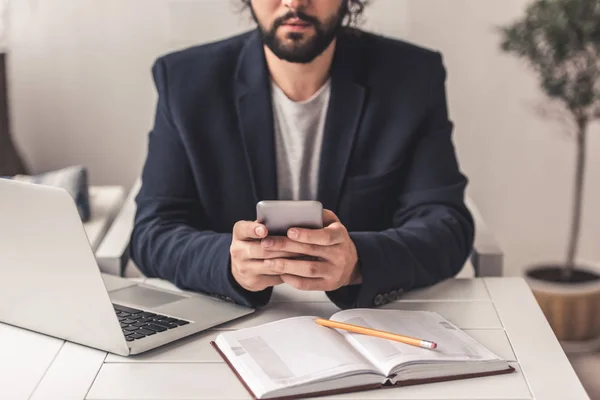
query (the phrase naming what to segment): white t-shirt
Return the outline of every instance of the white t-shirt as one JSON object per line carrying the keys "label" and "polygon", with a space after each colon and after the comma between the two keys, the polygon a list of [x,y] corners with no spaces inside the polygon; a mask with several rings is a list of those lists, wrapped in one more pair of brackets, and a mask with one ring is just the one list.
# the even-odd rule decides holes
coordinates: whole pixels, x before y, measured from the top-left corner
{"label": "white t-shirt", "polygon": [[288,98],[282,90],[272,81],[272,95],[275,135],[275,141],[277,169],[278,200],[315,200],[317,196],[320,158],[326,117],[330,95],[330,79],[312,97],[304,101],[296,102]]}

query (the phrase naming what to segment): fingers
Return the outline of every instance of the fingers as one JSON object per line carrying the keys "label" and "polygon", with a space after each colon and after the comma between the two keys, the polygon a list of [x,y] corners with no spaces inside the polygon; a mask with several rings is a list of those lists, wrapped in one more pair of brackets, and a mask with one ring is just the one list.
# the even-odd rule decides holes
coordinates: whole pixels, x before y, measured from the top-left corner
{"label": "fingers", "polygon": [[279,285],[283,283],[283,281],[281,277],[277,275],[254,275],[242,279],[241,285],[246,289],[255,292],[263,290],[267,288]]}
{"label": "fingers", "polygon": [[261,239],[267,236],[268,232],[266,227],[264,225],[257,222],[245,221],[238,221],[234,226],[233,231],[233,235],[234,239],[246,241],[251,240]]}
{"label": "fingers", "polygon": [[265,268],[263,273],[276,274],[285,274],[308,278],[328,278],[330,275],[330,264],[326,262],[313,260],[293,259],[278,258],[276,259],[272,259],[264,260],[264,264]]}
{"label": "fingers", "polygon": [[267,276],[275,276],[282,275],[275,270],[275,269],[265,265],[265,260],[251,260],[243,263],[238,266],[239,275],[247,279],[250,279],[254,277]]}
{"label": "fingers", "polygon": [[320,246],[330,246],[342,243],[345,239],[346,229],[340,222],[334,222],[325,228],[316,230],[312,229],[294,228],[288,230],[288,237],[294,241],[307,244],[312,244]]}
{"label": "fingers", "polygon": [[244,288],[250,291],[255,292],[263,290],[269,287],[275,286],[283,283],[283,282],[280,276],[275,274],[265,274],[261,272],[266,271],[263,261],[246,261],[232,265],[232,273],[237,282]]}
{"label": "fingers", "polygon": [[[266,250],[266,254],[278,252],[286,252],[296,254],[306,255],[318,257],[325,257],[327,249],[317,245],[297,242],[286,237],[268,237],[261,240],[261,247]],[[264,257],[267,258],[280,258],[278,257]]]}
{"label": "fingers", "polygon": [[289,258],[297,257],[299,254],[287,251],[269,251],[263,248],[260,242],[242,242],[240,241],[232,246],[231,253],[236,260],[261,260],[275,258]]}

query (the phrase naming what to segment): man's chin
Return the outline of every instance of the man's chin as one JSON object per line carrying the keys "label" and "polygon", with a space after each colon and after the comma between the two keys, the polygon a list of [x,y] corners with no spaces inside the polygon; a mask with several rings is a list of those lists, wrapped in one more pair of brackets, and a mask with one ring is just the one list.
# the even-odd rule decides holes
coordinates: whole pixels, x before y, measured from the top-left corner
{"label": "man's chin", "polygon": [[285,32],[277,36],[280,43],[283,43],[291,45],[300,46],[304,44],[308,43],[314,38],[315,34],[311,32]]}
{"label": "man's chin", "polygon": [[311,47],[311,38],[304,37],[300,38],[292,37],[294,38],[287,38],[277,43],[277,47],[282,50],[293,53],[299,52],[303,52],[305,48]]}

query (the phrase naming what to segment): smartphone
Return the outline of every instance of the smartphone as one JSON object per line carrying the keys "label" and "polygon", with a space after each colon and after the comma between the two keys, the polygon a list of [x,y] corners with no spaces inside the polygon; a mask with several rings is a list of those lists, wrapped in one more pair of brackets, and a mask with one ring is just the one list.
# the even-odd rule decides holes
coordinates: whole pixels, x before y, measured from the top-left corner
{"label": "smartphone", "polygon": [[290,201],[277,200],[273,201],[261,201],[256,205],[257,221],[263,224],[267,227],[269,235],[286,236],[288,229],[293,227],[313,229],[319,229],[323,228],[323,205],[318,201]]}

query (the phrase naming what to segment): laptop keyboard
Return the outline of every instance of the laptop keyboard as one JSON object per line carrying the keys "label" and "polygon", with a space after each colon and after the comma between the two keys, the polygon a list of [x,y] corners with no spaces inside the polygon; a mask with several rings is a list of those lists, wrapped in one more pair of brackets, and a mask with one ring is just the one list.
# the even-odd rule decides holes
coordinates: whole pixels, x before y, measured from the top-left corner
{"label": "laptop keyboard", "polygon": [[147,312],[140,310],[115,304],[113,305],[123,332],[127,341],[133,341],[178,327],[189,323],[189,321],[181,320],[158,314]]}

